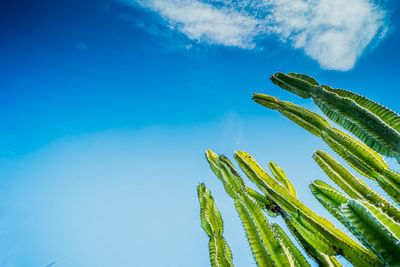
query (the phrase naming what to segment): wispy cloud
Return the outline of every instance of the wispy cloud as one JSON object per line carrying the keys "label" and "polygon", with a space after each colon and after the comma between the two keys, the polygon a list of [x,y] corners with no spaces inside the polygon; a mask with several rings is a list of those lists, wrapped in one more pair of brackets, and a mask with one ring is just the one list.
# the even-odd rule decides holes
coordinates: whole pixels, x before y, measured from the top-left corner
{"label": "wispy cloud", "polygon": [[158,13],[164,20],[170,29],[183,33],[191,40],[204,43],[249,49],[254,49],[259,45],[257,41],[268,35],[276,35],[281,42],[289,42],[295,49],[303,49],[306,54],[318,62],[323,68],[343,71],[351,69],[366,47],[375,39],[382,38],[388,29],[385,22],[386,14],[384,8],[369,0],[307,0],[246,0],[240,1],[228,0],[123,0],[122,1],[143,7]]}
{"label": "wispy cloud", "polygon": [[81,42],[78,41],[74,43],[74,48],[80,50],[80,51],[84,51],[88,49],[88,46],[85,44]]}

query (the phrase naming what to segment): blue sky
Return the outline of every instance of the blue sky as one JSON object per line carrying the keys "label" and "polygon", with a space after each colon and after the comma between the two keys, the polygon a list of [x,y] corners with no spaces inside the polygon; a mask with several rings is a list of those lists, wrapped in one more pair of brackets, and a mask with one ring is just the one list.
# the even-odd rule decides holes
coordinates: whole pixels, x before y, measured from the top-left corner
{"label": "blue sky", "polygon": [[276,87],[268,80],[268,76],[278,71],[305,73],[317,78],[321,83],[358,92],[399,112],[400,91],[398,86],[400,34],[400,6],[395,0],[375,2],[366,0],[342,1],[317,0],[310,4],[299,0],[245,1],[158,0],[118,1],[48,1],[0,1],[0,111],[1,115],[0,148],[0,266],[98,266],[208,266],[207,239],[199,224],[198,206],[195,188],[202,181],[211,189],[225,220],[226,238],[232,248],[237,266],[255,266],[231,200],[208,168],[203,155],[206,148],[231,156],[235,150],[246,150],[262,163],[274,161],[284,168],[296,186],[301,199],[319,213],[331,218],[310,195],[308,184],[316,178],[328,181],[311,158],[312,151],[319,148],[327,149],[323,143],[278,114],[263,108],[251,101],[251,95],[256,92],[270,94],[317,111],[311,101],[298,98]]}

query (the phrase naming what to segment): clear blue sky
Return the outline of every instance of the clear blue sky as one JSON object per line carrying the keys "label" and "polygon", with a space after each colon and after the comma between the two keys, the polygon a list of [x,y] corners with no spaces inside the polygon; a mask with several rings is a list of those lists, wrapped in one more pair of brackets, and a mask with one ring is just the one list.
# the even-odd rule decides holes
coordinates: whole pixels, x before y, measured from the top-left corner
{"label": "clear blue sky", "polygon": [[237,266],[254,266],[243,232],[231,201],[209,169],[203,155],[206,148],[231,156],[235,150],[246,150],[263,164],[273,160],[285,169],[298,189],[300,198],[320,214],[329,216],[310,195],[307,184],[316,178],[328,181],[311,158],[312,150],[326,147],[323,143],[278,114],[263,108],[251,101],[251,95],[256,92],[270,94],[317,111],[311,101],[300,99],[276,87],[268,80],[268,76],[278,71],[305,73],[317,78],[321,83],[358,92],[399,112],[400,6],[395,0],[372,2],[368,0],[358,0],[341,8],[324,0],[318,0],[319,7],[301,6],[299,0],[291,0],[291,11],[284,8],[279,0],[272,6],[250,6],[249,1],[243,1],[245,7],[239,7],[232,1],[179,0],[169,1],[150,0],[132,1],[97,0],[77,1],[5,1],[0,2],[0,266],[103,266],[208,266],[207,238],[200,227],[195,186],[202,181],[211,189],[226,222],[226,237],[232,248]]}

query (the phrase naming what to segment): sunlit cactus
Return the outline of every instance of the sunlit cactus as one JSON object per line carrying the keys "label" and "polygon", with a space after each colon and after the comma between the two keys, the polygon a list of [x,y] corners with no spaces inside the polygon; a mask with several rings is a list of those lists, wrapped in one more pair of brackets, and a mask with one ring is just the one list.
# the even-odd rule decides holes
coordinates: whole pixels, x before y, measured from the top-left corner
{"label": "sunlit cactus", "polygon": [[[231,161],[226,157],[207,150],[206,157],[212,170],[222,182],[226,192],[234,199],[234,203],[242,222],[257,266],[311,266],[292,240],[294,239],[319,266],[342,266],[335,256],[342,256],[355,266],[400,266],[400,209],[371,188],[325,151],[318,150],[314,152],[313,158],[329,178],[344,191],[344,194],[321,180],[315,180],[310,185],[311,192],[324,207],[358,239],[359,243],[335,227],[333,223],[318,215],[298,200],[295,188],[282,169],[275,163],[269,162],[268,166],[272,174],[268,174],[247,152],[237,151],[234,155],[235,160],[248,179],[256,185],[258,190],[253,189],[244,183]],[[320,86],[316,80],[306,75],[276,73],[271,80],[282,88],[305,98],[312,98],[326,116],[354,134],[360,141],[331,126],[328,120],[317,114],[292,103],[281,101],[276,97],[260,94],[253,95],[253,99],[258,103],[270,109],[276,110],[314,135],[321,138],[356,171],[366,177],[376,181],[387,194],[400,205],[400,173],[390,170],[382,155],[395,157],[400,161],[400,115],[364,97],[342,89],[333,89],[328,86]],[[269,223],[267,216],[274,217],[281,216],[292,236],[288,236],[279,225]],[[202,227],[207,231],[202,215]],[[202,205],[201,214],[205,213]],[[220,218],[219,211],[215,215]]]}
{"label": "sunlit cactus", "polygon": [[254,94],[253,99],[258,103],[268,108],[276,110],[314,135],[320,137],[339,155],[352,167],[361,174],[371,179],[376,180],[383,189],[400,205],[400,174],[390,170],[382,156],[364,144],[345,133],[335,128],[331,127],[328,121],[319,115],[292,103],[284,101],[281,101],[277,98],[271,96],[260,94]]}
{"label": "sunlit cactus", "polygon": [[354,134],[361,140],[376,151],[384,155],[400,158],[400,115],[389,109],[381,105],[362,96],[346,90],[340,89],[334,89],[325,85],[319,85],[317,81],[309,76],[295,73],[284,74],[279,72],[271,77],[272,82],[284,89],[296,94],[304,98],[311,97],[318,107],[331,119]]}
{"label": "sunlit cactus", "polygon": [[209,249],[210,261],[212,266],[219,266],[228,267],[233,266],[232,259],[232,254],[230,249],[228,245],[223,237],[223,221],[220,213],[215,204],[212,196],[210,191],[206,188],[204,184],[200,184],[197,188],[198,196],[200,204],[201,225],[209,237]]}

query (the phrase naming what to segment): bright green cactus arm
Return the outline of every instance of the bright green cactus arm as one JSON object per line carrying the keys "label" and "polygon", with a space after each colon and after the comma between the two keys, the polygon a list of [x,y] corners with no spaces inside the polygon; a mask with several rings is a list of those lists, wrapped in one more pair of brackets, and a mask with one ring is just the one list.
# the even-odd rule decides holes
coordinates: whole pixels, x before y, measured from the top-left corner
{"label": "bright green cactus arm", "polygon": [[237,151],[234,156],[239,165],[245,173],[259,188],[263,192],[267,194],[284,210],[286,214],[290,214],[299,211],[302,217],[334,245],[334,246],[338,248],[337,254],[341,254],[355,265],[360,266],[368,266],[377,264],[377,259],[373,254],[366,250],[356,242],[339,230],[335,228],[333,224],[313,212],[293,196],[276,181],[268,175],[250,155],[245,152]]}
{"label": "bright green cactus arm", "polygon": [[306,242],[306,241],[298,232],[289,221],[289,217],[283,217],[283,218],[286,224],[293,235],[299,243],[304,249],[310,257],[314,259],[319,266],[324,267],[340,267],[342,266],[338,260],[333,256],[329,256],[320,252],[313,247],[313,246]]}
{"label": "bright green cactus arm", "polygon": [[[239,200],[244,206],[255,225],[267,252],[271,257],[272,261],[278,266],[286,266],[290,265],[290,258],[285,253],[286,249],[284,247],[276,238],[269,223],[268,222],[257,201],[247,193],[245,185],[232,164],[225,156],[218,156],[217,165],[224,180],[229,181],[229,183],[234,184],[232,187],[236,190],[238,196],[234,198]],[[236,203],[236,207],[241,206]]]}
{"label": "bright green cactus arm", "polygon": [[328,121],[319,115],[299,106],[289,102],[281,101],[275,97],[263,94],[254,94],[252,98],[255,102],[261,105],[270,109],[277,110],[285,116],[302,127],[318,137],[322,137],[322,131],[326,128],[330,127]]}
{"label": "bright green cactus arm", "polygon": [[224,179],[218,166],[217,165],[218,156],[212,150],[208,149],[205,154],[206,156],[206,158],[212,170],[216,175],[222,182],[226,192],[233,198],[237,197],[237,194],[232,186],[229,182],[229,181],[224,180]]}
{"label": "bright green cactus arm", "polygon": [[276,180],[278,180],[292,195],[296,197],[296,192],[295,188],[291,182],[287,177],[285,172],[275,163],[273,162],[269,162],[268,166]]}
{"label": "bright green cactus arm", "polygon": [[400,116],[396,113],[366,98],[350,92],[349,91],[333,89],[328,86],[319,86],[315,79],[304,75],[277,73],[271,77],[272,82],[284,89],[296,94],[304,98],[311,97],[320,109],[331,119],[358,137],[370,147],[380,153],[389,156],[400,157]]}
{"label": "bright green cactus arm", "polygon": [[[383,222],[390,219],[382,212],[370,205],[364,205],[360,202],[355,200],[349,200],[346,204],[342,205],[341,209],[347,222],[349,228],[362,242],[379,256],[387,265],[391,266],[400,263],[400,241],[396,236]],[[392,220],[391,222],[395,224]]]}
{"label": "bright green cactus arm", "polygon": [[388,165],[380,155],[362,143],[353,138],[347,134],[335,128],[330,127],[325,130],[322,139],[353,167],[356,170],[363,175],[371,179],[376,180],[377,173],[384,173],[384,171],[388,169]]}
{"label": "bright green cactus arm", "polygon": [[[257,229],[248,211],[239,199],[235,199],[235,206],[240,216],[254,256],[256,261],[259,266],[271,266],[269,265],[265,265],[268,260],[271,260],[270,257],[266,258],[265,253],[267,253],[260,242],[261,238],[257,234]],[[245,186],[247,193],[256,200],[257,199],[261,203],[265,204],[270,215],[276,216],[279,213],[281,213],[280,208],[272,199],[267,198],[250,188]],[[334,257],[326,255],[316,250],[310,245],[305,243],[304,247],[311,252],[308,252],[322,266],[341,266],[339,262]],[[220,168],[217,163],[218,157],[215,153],[210,150],[208,150],[206,154],[212,169],[223,182],[233,179],[224,178],[224,172],[225,176],[229,174],[233,176],[238,174],[228,171],[233,169],[233,166],[225,168],[226,171],[221,173]],[[233,187],[228,185],[224,187],[230,189]],[[283,243],[282,247],[288,249]],[[213,158],[209,156],[213,154]],[[233,196],[237,196],[234,192]],[[292,259],[295,256],[291,255]],[[224,163],[220,163],[221,166]]]}
{"label": "bright green cactus arm", "polygon": [[297,105],[281,101],[277,98],[260,94],[256,94],[252,96],[256,102],[266,107],[277,110],[285,116],[313,134],[321,138],[338,154],[357,171],[363,175],[377,181],[384,190],[400,205],[400,174],[389,170],[387,165],[383,158],[377,153],[367,146],[335,128],[331,128],[326,120],[320,116]]}
{"label": "bright green cactus arm", "polygon": [[[262,249],[258,244],[259,237],[256,236],[253,229],[257,229],[254,224],[250,216],[247,211],[247,209],[238,207],[241,201],[237,200],[235,204],[237,208],[238,212],[245,210],[246,213],[241,212],[240,215],[242,222],[244,226],[256,261],[260,266],[265,266],[262,264],[266,261]],[[326,255],[314,249],[311,245],[308,244],[303,246],[312,252],[307,252],[322,266],[341,266],[340,264],[334,257]],[[259,203],[264,203],[267,208],[267,212],[270,212],[274,216],[281,212],[280,209],[273,200],[267,197],[262,200],[263,196],[250,188],[246,186],[246,192],[255,199],[259,199]],[[209,160],[211,167],[218,175],[221,181],[230,180],[231,179],[224,178],[220,171],[220,169],[217,165],[218,157],[215,153],[208,149],[207,154],[208,155],[214,155],[214,160]],[[229,170],[234,167],[224,168]],[[226,176],[229,172],[224,172]],[[232,188],[232,186],[226,187],[224,188]],[[237,174],[231,173],[232,176]],[[211,158],[210,156],[206,158]]]}
{"label": "bright green cactus arm", "polygon": [[[314,159],[321,168],[328,176],[328,177],[344,190],[351,198],[358,199],[366,199],[368,195],[375,196],[376,193],[366,185],[363,181],[356,177],[349,171],[325,151],[318,150],[314,152],[313,157]],[[374,200],[380,200],[379,197]]]}
{"label": "bright green cactus arm", "polygon": [[[276,217],[278,214],[280,209],[269,197],[260,194],[246,185],[242,185],[241,191],[247,192],[259,205],[263,209],[265,209],[268,214],[272,217]],[[220,180],[222,181],[226,191],[232,198],[237,198],[238,194],[226,178],[221,173],[221,171],[217,164],[218,159],[218,155],[211,150],[209,148],[206,152],[206,158],[209,163],[210,167]],[[232,165],[226,157],[222,157],[231,167]],[[239,177],[240,180],[239,183],[244,183],[236,172],[236,177]],[[230,176],[228,179],[232,179]]]}
{"label": "bright green cactus arm", "polygon": [[261,209],[265,209],[268,215],[272,217],[277,217],[280,209],[272,200],[264,195],[261,194],[251,188],[247,186],[245,191],[257,202]]}
{"label": "bright green cactus arm", "polygon": [[211,265],[213,266],[229,267],[233,266],[232,259],[232,254],[228,245],[223,237],[223,223],[221,215],[215,204],[210,191],[206,188],[204,184],[200,184],[197,188],[200,205],[200,209],[201,223],[202,227],[205,231],[209,237],[209,249]]}
{"label": "bright green cactus arm", "polygon": [[272,226],[275,233],[279,238],[284,245],[288,250],[294,263],[294,266],[302,266],[310,266],[310,265],[302,254],[278,224],[273,224]]}
{"label": "bright green cactus arm", "polygon": [[[376,247],[382,247],[381,242],[387,242],[388,235],[392,235],[392,244],[398,242],[400,247],[400,225],[378,208],[366,202],[358,202],[354,205],[350,204],[353,209],[345,206],[351,201],[342,194],[321,181],[315,181],[310,185],[311,190],[314,195],[328,211],[329,211],[340,221],[345,225],[358,237],[360,241],[377,254],[382,260],[389,261],[388,256],[388,248],[379,249]],[[359,215],[358,220],[354,220],[356,215]],[[392,264],[394,263],[390,260]]]}
{"label": "bright green cactus arm", "polygon": [[244,205],[244,207],[248,212],[258,231],[260,237],[267,251],[271,256],[272,261],[278,266],[282,266],[282,267],[290,265],[290,258],[286,254],[287,249],[279,242],[275,236],[271,226],[267,220],[259,207],[249,198],[248,198],[246,194],[242,194],[240,198],[241,201]]}
{"label": "bright green cactus arm", "polygon": [[358,200],[364,200],[378,207],[379,207],[395,220],[400,223],[400,210],[395,206],[390,203],[383,197],[369,187],[361,180],[355,176],[348,170],[326,152],[320,150],[314,151],[313,157],[314,159],[327,175],[333,181],[340,187],[352,198]]}
{"label": "bright green cactus arm", "polygon": [[[374,214],[377,219],[393,234],[396,238],[400,240],[400,224],[392,219],[392,218],[382,211],[382,209],[376,207],[366,202],[362,202],[363,205],[373,214]],[[399,240],[399,244],[400,246],[400,242]]]}
{"label": "bright green cactus arm", "polygon": [[322,181],[317,180],[310,183],[310,188],[312,193],[323,206],[336,218],[342,223],[345,224],[343,216],[340,210],[340,206],[349,200],[342,194]]}
{"label": "bright green cactus arm", "polygon": [[322,253],[332,256],[336,255],[337,253],[336,249],[331,242],[312,226],[298,213],[294,213],[289,216],[290,222],[297,231],[304,239],[308,243]]}
{"label": "bright green cactus arm", "polygon": [[267,252],[263,245],[262,241],[259,235],[256,227],[249,213],[245,207],[239,199],[235,199],[235,206],[240,217],[249,243],[255,260],[258,266],[272,266],[273,262],[270,256]]}

